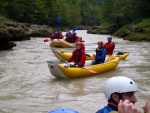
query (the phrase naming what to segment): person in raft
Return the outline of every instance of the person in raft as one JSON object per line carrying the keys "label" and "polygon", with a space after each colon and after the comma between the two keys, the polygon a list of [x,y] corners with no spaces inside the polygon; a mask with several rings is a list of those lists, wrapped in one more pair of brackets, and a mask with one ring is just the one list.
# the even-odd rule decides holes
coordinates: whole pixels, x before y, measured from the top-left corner
{"label": "person in raft", "polygon": [[58,39],[58,32],[54,32],[54,34],[50,36],[51,41],[55,39]]}
{"label": "person in raft", "polygon": [[76,32],[72,32],[71,37],[72,41],[71,39],[71,43],[74,43],[78,41],[78,37]]}
{"label": "person in raft", "polygon": [[66,61],[66,63],[69,62],[73,61],[74,63],[74,64],[70,66],[73,67],[84,67],[85,62],[86,58],[86,55],[84,50],[83,43],[81,42],[76,42],[76,48],[73,52],[72,55],[68,61]]}
{"label": "person in raft", "polygon": [[104,63],[106,55],[106,52],[107,54],[105,47],[104,49],[103,42],[101,41],[99,41],[97,42],[98,46],[95,51],[96,52],[96,56],[94,53],[93,56],[95,57],[92,63],[92,65],[103,63]]}
{"label": "person in raft", "polygon": [[66,33],[65,37],[66,35],[65,41],[66,41],[70,43],[72,43],[72,35],[70,31],[66,32]]}
{"label": "person in raft", "polygon": [[107,55],[112,55],[115,48],[115,44],[116,43],[112,42],[112,36],[108,36],[107,39],[108,42],[105,44],[104,45],[105,49],[106,47]]}

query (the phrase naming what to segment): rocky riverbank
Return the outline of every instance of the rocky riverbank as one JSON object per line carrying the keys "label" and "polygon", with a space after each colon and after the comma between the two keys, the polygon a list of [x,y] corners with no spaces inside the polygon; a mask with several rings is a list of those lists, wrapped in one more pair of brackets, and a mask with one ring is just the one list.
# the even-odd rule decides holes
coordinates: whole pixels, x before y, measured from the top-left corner
{"label": "rocky riverbank", "polygon": [[87,31],[87,33],[96,34],[110,34],[114,36],[116,36],[120,38],[123,38],[124,40],[135,41],[146,41],[150,42],[150,18],[148,19],[143,19],[136,22],[134,22],[130,24],[126,25],[119,29],[117,29],[115,25],[112,25],[104,24],[100,26],[90,27]]}
{"label": "rocky riverbank", "polygon": [[21,23],[15,22],[4,17],[0,16],[0,50],[6,50],[11,49],[16,46],[17,46],[14,41],[30,40],[30,37],[48,37],[54,32],[52,27],[49,27],[45,25],[32,25],[25,23]]}

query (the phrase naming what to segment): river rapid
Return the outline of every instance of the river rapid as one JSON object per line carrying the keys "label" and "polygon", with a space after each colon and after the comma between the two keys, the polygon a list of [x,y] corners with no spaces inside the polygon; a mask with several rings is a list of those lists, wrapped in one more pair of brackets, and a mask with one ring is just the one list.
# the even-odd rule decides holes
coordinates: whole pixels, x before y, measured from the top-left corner
{"label": "river rapid", "polygon": [[[138,101],[136,105],[143,113],[142,107],[146,101],[150,100],[150,46],[150,42],[137,42],[124,40],[121,38],[113,37],[113,41],[116,45],[115,52],[120,51],[124,51],[130,52],[130,54],[125,61],[121,61],[116,69],[109,72],[90,77],[81,78],[77,79],[58,79],[51,75],[47,65],[47,61],[58,61],[54,54],[49,46],[49,42],[44,43],[44,38],[31,38],[31,40],[22,41],[14,42],[18,45],[14,49],[6,51],[0,51],[0,113],[47,113],[48,111],[60,108],[68,108],[73,109],[81,113],[94,113],[98,110],[103,107],[107,104],[103,91],[103,88],[105,81],[111,77],[118,76],[124,76],[129,77],[137,83],[139,90],[136,94]],[[77,30],[77,35],[82,37],[84,41],[85,47],[87,53],[95,53],[95,49],[97,46],[97,41],[101,40],[105,42],[107,41],[107,35],[86,34],[86,30]],[[55,48],[57,49],[69,52],[73,52],[74,48]]]}

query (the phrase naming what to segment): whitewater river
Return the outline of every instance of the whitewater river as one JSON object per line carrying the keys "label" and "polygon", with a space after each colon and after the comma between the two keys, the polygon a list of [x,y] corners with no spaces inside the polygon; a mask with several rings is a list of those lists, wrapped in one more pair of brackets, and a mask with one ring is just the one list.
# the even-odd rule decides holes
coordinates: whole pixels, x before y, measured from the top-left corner
{"label": "whitewater river", "polygon": [[[113,36],[113,40],[116,45],[115,51],[126,51],[130,52],[130,54],[125,61],[121,61],[116,69],[112,71],[102,74],[95,76],[76,79],[58,79],[51,75],[47,65],[47,61],[59,61],[52,52],[51,48],[49,46],[49,42],[43,43],[44,38],[31,38],[31,40],[16,42],[17,46],[12,50],[4,51],[0,51],[0,113],[46,113],[51,110],[59,108],[70,108],[75,110],[81,113],[94,113],[101,108],[107,104],[107,102],[103,93],[103,87],[106,80],[111,77],[118,76],[124,76],[129,77],[137,83],[139,90],[136,94],[138,101],[136,104],[140,109],[143,113],[142,108],[143,104],[150,99],[150,42],[137,42],[124,40]],[[85,30],[77,30],[77,35],[82,36],[84,41],[87,53],[94,53],[94,51],[97,46],[97,41],[101,40],[105,42],[107,41],[107,35],[101,35],[87,34]],[[60,49],[70,52],[72,52],[74,49],[67,48],[69,49]]]}

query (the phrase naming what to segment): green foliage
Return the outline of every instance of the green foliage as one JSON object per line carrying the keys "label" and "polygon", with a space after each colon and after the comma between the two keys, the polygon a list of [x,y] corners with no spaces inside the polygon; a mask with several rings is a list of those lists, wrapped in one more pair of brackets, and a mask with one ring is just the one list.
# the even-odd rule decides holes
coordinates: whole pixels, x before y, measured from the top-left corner
{"label": "green foliage", "polygon": [[130,25],[128,24],[124,26],[115,32],[113,35],[120,37],[124,37],[130,34],[131,30],[130,32]]}
{"label": "green foliage", "polygon": [[105,4],[102,7],[102,13],[103,21],[105,17],[105,21],[111,22],[112,23],[116,23],[118,27],[122,27],[122,26],[131,22],[134,20],[138,19],[139,18],[150,17],[150,12],[149,14],[148,8],[150,11],[150,7],[147,5],[150,5],[150,2],[147,0],[137,0],[139,1],[135,0],[106,0]]}
{"label": "green foliage", "polygon": [[149,38],[150,34],[136,33],[131,33],[131,34],[127,36],[124,38],[125,40],[136,41],[150,41],[150,36]]}
{"label": "green foliage", "polygon": [[14,20],[16,20],[22,22],[36,23],[34,22],[38,23],[36,24],[44,23],[46,22],[43,22],[48,20],[48,13],[45,11],[47,11],[47,7],[45,6],[45,2],[42,0],[35,0],[37,1],[31,0],[13,0],[11,1],[7,0],[8,4],[6,7],[7,13],[9,17],[10,18]]}
{"label": "green foliage", "polygon": [[[0,0],[0,14],[10,18],[10,19],[15,20],[21,22],[40,24],[46,24],[56,26],[66,26],[85,25],[92,26],[107,22],[108,23],[115,24],[115,28],[121,28],[122,26],[140,18],[149,18],[150,16],[150,12],[149,14],[150,8],[150,1],[148,0]],[[61,22],[59,25],[56,20],[58,16],[59,17],[61,18]]]}
{"label": "green foliage", "polygon": [[[49,23],[59,26],[65,25],[64,26],[76,25],[80,24],[81,20],[80,11],[80,7],[76,5],[71,4],[71,2],[66,0],[54,0],[56,1],[52,1],[51,8],[49,15],[50,20],[51,22]],[[61,23],[57,23],[56,19],[58,18],[56,17],[60,17],[61,19]]]}
{"label": "green foliage", "polygon": [[6,21],[3,23],[7,26],[10,26],[17,27],[17,23],[10,21]]}
{"label": "green foliage", "polygon": [[144,19],[135,27],[139,29],[146,28],[144,27],[150,26],[150,18],[148,19]]}
{"label": "green foliage", "polygon": [[113,23],[105,22],[101,24],[102,27],[106,29],[114,25]]}

